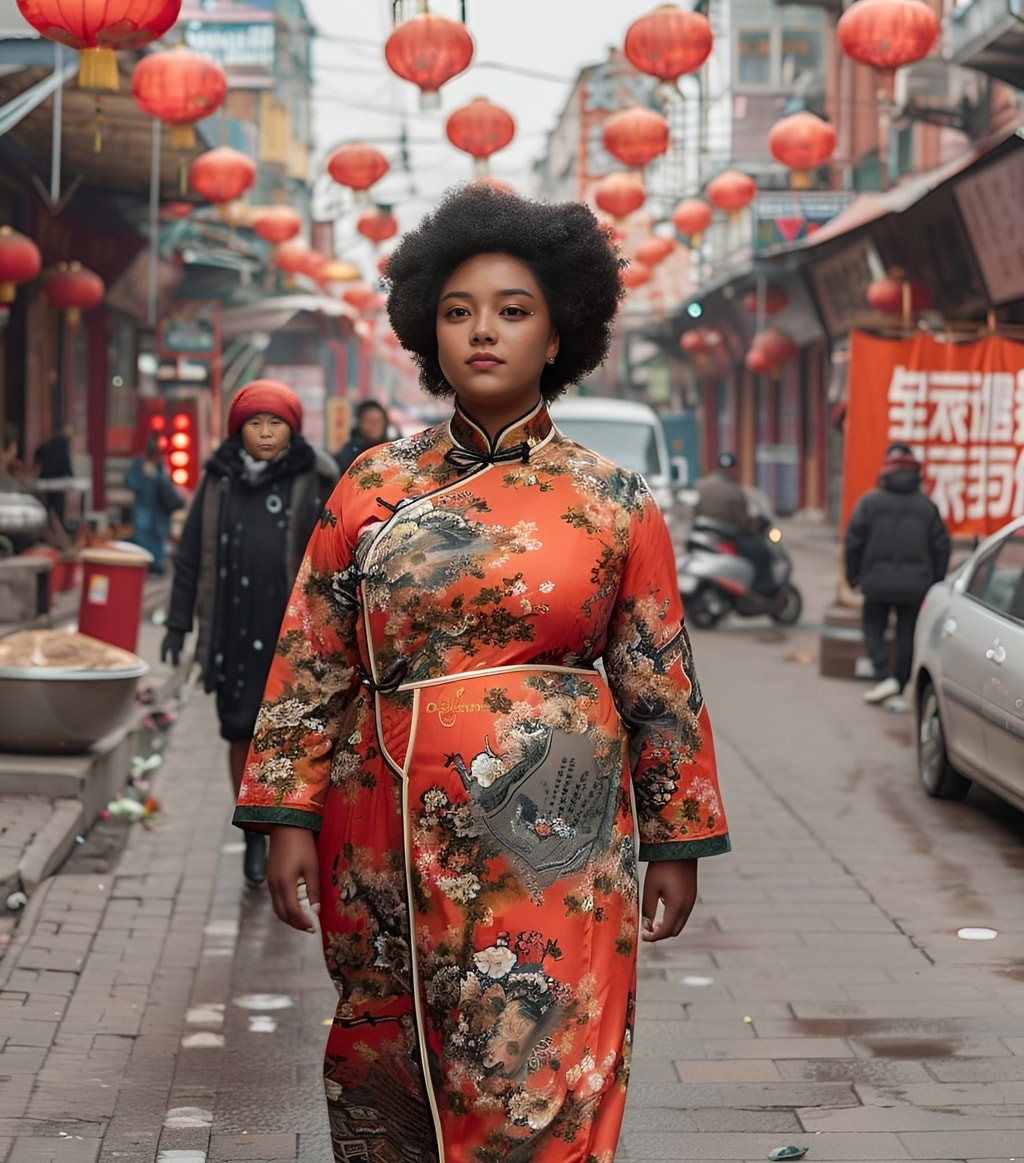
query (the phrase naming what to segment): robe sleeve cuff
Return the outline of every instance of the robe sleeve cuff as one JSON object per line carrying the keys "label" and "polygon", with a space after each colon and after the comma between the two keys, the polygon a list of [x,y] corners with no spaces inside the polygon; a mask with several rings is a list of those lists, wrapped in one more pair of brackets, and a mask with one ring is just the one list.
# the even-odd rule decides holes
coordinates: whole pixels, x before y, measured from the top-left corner
{"label": "robe sleeve cuff", "polygon": [[726,834],[708,838],[674,842],[647,844],[641,843],[639,847],[639,859],[644,862],[654,862],[668,860],[693,859],[726,853],[731,850],[730,837]]}
{"label": "robe sleeve cuff", "polygon": [[237,806],[234,811],[232,821],[233,825],[248,831],[267,833],[272,825],[284,825],[303,828],[319,833],[322,821],[320,814],[293,808],[253,806]]}

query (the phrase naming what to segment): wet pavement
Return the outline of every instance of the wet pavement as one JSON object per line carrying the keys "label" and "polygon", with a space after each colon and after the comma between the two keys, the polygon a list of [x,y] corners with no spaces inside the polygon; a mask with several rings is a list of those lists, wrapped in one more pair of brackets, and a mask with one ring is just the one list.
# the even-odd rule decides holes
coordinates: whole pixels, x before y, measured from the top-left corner
{"label": "wet pavement", "polygon": [[[640,997],[630,1096],[619,1158],[627,1163],[667,1160],[763,1160],[777,1146],[802,1145],[809,1160],[1005,1161],[1024,1158],[1024,817],[975,788],[965,805],[931,801],[917,789],[910,718],[863,706],[858,684],[819,679],[815,629],[782,632],[752,620],[693,635],[697,662],[715,723],[735,851],[702,863],[700,904],[682,940],[642,949]],[[0,967],[0,1154],[7,1163],[260,1161],[326,1163],[330,1159],[318,1065],[334,1000],[315,941],[274,921],[266,897],[242,887],[240,836],[230,828],[227,767],[209,701],[196,693],[183,708],[154,789],[164,804],[150,831],[132,823],[118,845],[71,863],[33,896]],[[822,533],[808,530],[796,546],[809,626],[821,621],[835,558]],[[991,940],[964,940],[958,929],[995,930]]]}

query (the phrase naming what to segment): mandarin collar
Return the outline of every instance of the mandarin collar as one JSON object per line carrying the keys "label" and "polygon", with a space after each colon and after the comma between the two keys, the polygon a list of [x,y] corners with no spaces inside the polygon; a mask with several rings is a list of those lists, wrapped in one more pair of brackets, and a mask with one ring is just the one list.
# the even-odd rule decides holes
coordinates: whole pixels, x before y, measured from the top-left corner
{"label": "mandarin collar", "polygon": [[488,456],[525,444],[530,449],[542,441],[552,432],[553,426],[545,401],[541,398],[531,410],[499,431],[492,442],[484,427],[457,404],[449,423],[449,431],[455,445]]}

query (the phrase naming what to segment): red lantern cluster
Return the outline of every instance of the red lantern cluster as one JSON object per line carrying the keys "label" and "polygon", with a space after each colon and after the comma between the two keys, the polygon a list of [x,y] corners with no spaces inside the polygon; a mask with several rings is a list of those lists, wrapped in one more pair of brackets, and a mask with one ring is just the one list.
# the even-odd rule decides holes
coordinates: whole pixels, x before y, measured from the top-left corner
{"label": "red lantern cluster", "polygon": [[752,202],[757,192],[757,184],[751,176],[735,170],[727,170],[719,174],[707,184],[706,195],[709,202],[718,209],[731,214],[736,214]]}
{"label": "red lantern cluster", "polygon": [[43,287],[44,294],[53,309],[66,311],[68,323],[73,326],[79,323],[82,311],[94,309],[102,303],[106,290],[104,282],[100,277],[77,262],[60,263],[55,271],[44,280]]}
{"label": "red lantern cluster", "polygon": [[9,226],[0,226],[0,304],[8,304],[14,301],[17,286],[30,281],[39,274],[41,267],[41,253],[34,242]]}
{"label": "red lantern cluster", "polygon": [[[764,290],[762,308],[764,316],[772,316],[784,310],[789,304],[789,296],[782,288],[771,285],[767,285]],[[758,295],[754,290],[744,296],[743,305],[745,310],[752,315],[756,315],[758,310]]]}
{"label": "red lantern cluster", "polygon": [[114,91],[118,89],[116,50],[141,48],[163,36],[174,24],[180,12],[182,0],[120,0],[116,4],[106,0],[77,0],[73,4],[63,0],[15,0],[26,21],[44,37],[79,51],[79,83],[81,87]]}
{"label": "red lantern cluster", "polygon": [[209,116],[221,106],[227,94],[227,78],[223,69],[211,59],[181,45],[172,49],[148,54],[136,65],[132,79],[132,96],[143,112],[172,127],[171,144],[174,149],[192,149],[197,145],[193,123]]}
{"label": "red lantern cluster", "polygon": [[429,12],[423,12],[398,26],[390,35],[385,46],[385,59],[388,66],[396,75],[418,86],[421,91],[421,107],[436,108],[440,105],[439,87],[465,70],[472,61],[474,46],[472,38],[462,23],[437,16]]}
{"label": "red lantern cluster", "polygon": [[594,188],[594,197],[596,205],[602,210],[616,218],[624,218],[641,207],[646,200],[646,192],[643,182],[637,178],[624,173],[613,173],[601,179]]}
{"label": "red lantern cluster", "polygon": [[372,209],[361,214],[357,221],[356,231],[375,244],[379,244],[394,236],[398,233],[399,227],[397,219],[390,213],[381,209]]}
{"label": "red lantern cluster", "polygon": [[712,52],[713,36],[710,23],[703,15],[681,9],[673,5],[663,5],[651,13],[635,21],[629,28],[625,38],[624,51],[631,64],[638,70],[666,82],[675,82],[682,75],[694,72],[702,66]]}
{"label": "red lantern cluster", "polygon": [[881,70],[894,70],[922,59],[932,50],[939,36],[940,26],[937,16],[923,0],[855,0],[839,19],[836,28],[838,42],[844,53],[853,59]]}
{"label": "red lantern cluster", "polygon": [[676,230],[681,234],[689,238],[691,246],[695,247],[700,245],[703,234],[710,225],[713,219],[713,213],[710,206],[701,199],[688,199],[678,204],[672,214],[672,222]]}
{"label": "red lantern cluster", "polygon": [[483,98],[477,98],[454,112],[447,120],[446,133],[449,140],[456,148],[474,157],[478,164],[485,163],[487,158],[510,144],[515,135],[515,121],[507,111]]}
{"label": "red lantern cluster", "polygon": [[628,166],[640,168],[667,151],[670,143],[670,132],[667,120],[655,111],[633,106],[614,114],[605,121],[602,136],[604,147],[618,160]]}
{"label": "red lantern cluster", "polygon": [[806,188],[810,187],[811,171],[827,163],[833,156],[837,141],[836,131],[829,123],[807,111],[800,111],[777,122],[769,132],[768,145],[773,157],[792,171],[791,182],[793,188]]}
{"label": "red lantern cluster", "polygon": [[886,276],[871,283],[867,288],[866,297],[868,303],[874,310],[891,315],[917,314],[930,309],[932,305],[932,297],[929,287],[922,283]]}
{"label": "red lantern cluster", "polygon": [[240,152],[229,147],[219,147],[199,155],[191,164],[189,172],[189,182],[192,188],[211,203],[220,204],[230,202],[240,197],[256,183],[256,167],[252,160]]}
{"label": "red lantern cluster", "polygon": [[350,188],[357,192],[367,190],[387,173],[390,167],[386,157],[379,150],[363,143],[352,143],[339,148],[330,155],[327,162],[327,170],[333,180],[339,184]]}
{"label": "red lantern cluster", "polygon": [[658,235],[654,235],[640,242],[633,255],[637,261],[649,268],[654,268],[667,259],[675,251],[675,244],[671,239]]}

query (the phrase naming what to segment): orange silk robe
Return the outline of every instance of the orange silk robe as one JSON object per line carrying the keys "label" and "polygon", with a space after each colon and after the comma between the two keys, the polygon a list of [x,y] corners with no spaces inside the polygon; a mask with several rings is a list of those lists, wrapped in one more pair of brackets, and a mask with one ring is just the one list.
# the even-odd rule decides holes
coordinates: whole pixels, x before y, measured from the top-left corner
{"label": "orange silk robe", "polygon": [[611,1163],[619,1132],[630,1058],[638,929],[637,861],[698,857],[729,850],[710,729],[682,619],[673,550],[665,523],[643,480],[564,438],[542,404],[492,441],[458,410],[450,422],[363,455],[339,483],[311,540],[287,609],[235,815],[242,827],[282,823],[318,830],[322,901],[320,917],[327,966],[341,996],[326,1051],[325,1079],[335,1158],[416,1163]]}

